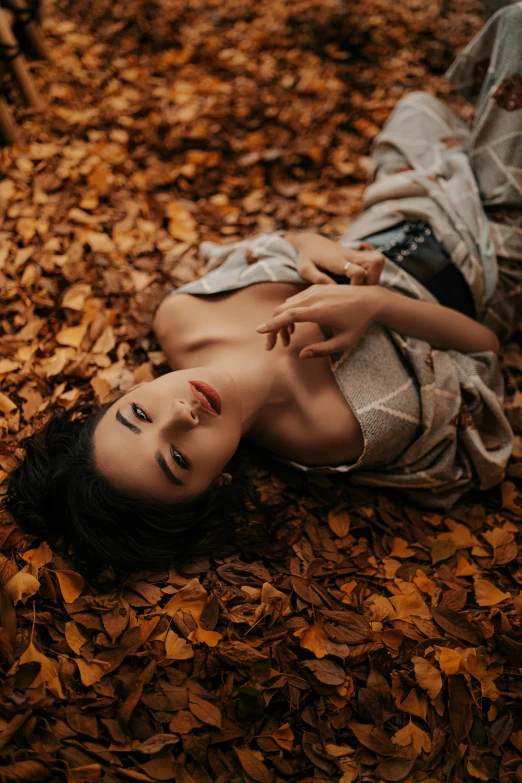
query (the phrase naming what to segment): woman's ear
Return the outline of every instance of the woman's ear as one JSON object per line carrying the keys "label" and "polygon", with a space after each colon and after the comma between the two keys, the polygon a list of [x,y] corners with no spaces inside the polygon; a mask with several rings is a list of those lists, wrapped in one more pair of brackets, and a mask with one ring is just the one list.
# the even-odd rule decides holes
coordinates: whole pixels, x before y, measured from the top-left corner
{"label": "woman's ear", "polygon": [[225,472],[220,474],[217,479],[216,482],[219,487],[226,486],[230,485],[232,481],[233,477],[230,473],[225,473]]}

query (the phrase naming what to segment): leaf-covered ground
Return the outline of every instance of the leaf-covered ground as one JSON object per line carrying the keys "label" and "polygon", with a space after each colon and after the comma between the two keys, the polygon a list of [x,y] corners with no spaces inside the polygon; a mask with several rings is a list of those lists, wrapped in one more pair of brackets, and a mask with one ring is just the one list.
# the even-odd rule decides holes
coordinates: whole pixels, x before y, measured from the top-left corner
{"label": "leaf-covered ground", "polygon": [[[116,586],[108,578],[96,589],[74,571],[66,554],[24,535],[5,511],[1,516],[0,595],[0,781],[174,781],[178,783],[407,781],[522,781],[522,653],[521,462],[522,354],[515,342],[505,347],[506,409],[518,438],[505,483],[486,494],[476,493],[445,517],[405,506],[399,497],[352,490],[324,478],[306,484],[304,478],[259,462],[251,477],[259,503],[245,522],[245,550],[183,572],[141,573]],[[471,109],[450,93],[442,71],[483,22],[480,5],[429,0],[294,0],[246,3],[242,0],[66,0],[47,7],[46,32],[53,60],[33,67],[49,110],[38,116],[18,106],[16,114],[28,142],[23,148],[0,150],[4,179],[0,183],[0,429],[0,477],[4,493],[7,476],[23,453],[20,444],[57,409],[91,410],[98,400],[167,369],[150,329],[153,310],[166,291],[200,273],[195,247],[203,239],[227,241],[261,230],[307,226],[338,237],[358,208],[368,168],[369,144],[404,91],[423,88],[443,96],[466,118]]]}

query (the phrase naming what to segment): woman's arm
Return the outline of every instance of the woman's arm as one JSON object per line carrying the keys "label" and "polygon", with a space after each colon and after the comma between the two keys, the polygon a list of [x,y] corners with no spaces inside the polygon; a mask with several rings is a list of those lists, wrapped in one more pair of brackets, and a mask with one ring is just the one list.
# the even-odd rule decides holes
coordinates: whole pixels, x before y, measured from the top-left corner
{"label": "woman's arm", "polygon": [[338,243],[316,233],[308,232],[289,231],[281,237],[294,246],[298,252],[297,270],[301,276],[313,284],[336,284],[335,280],[326,273],[349,278],[352,285],[377,285],[384,266],[384,256],[369,244],[362,241],[357,242],[358,249],[343,246]]}
{"label": "woman's arm", "polygon": [[499,340],[493,331],[467,316],[451,308],[438,304],[414,299],[384,288],[379,288],[379,307],[375,320],[382,325],[405,335],[425,340],[436,348],[457,350],[462,353],[471,353],[476,351],[491,350],[498,355],[500,347]]}
{"label": "woman's arm", "polygon": [[489,350],[499,354],[499,342],[494,332],[460,312],[439,304],[415,299],[379,286],[334,286],[314,285],[289,298],[275,310],[272,318],[257,328],[258,332],[267,334],[267,350],[274,348],[279,330],[285,330],[288,336],[287,345],[294,324],[300,322],[311,322],[331,327],[337,332],[331,339],[303,348],[299,358],[313,358],[355,348],[368,328],[376,323],[407,336],[425,340],[433,347],[467,353]]}

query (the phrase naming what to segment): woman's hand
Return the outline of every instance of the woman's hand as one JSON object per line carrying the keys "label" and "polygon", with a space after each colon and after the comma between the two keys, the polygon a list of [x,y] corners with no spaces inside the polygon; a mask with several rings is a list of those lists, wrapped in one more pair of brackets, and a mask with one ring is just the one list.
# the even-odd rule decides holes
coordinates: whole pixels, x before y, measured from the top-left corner
{"label": "woman's hand", "polygon": [[288,346],[296,322],[310,322],[331,327],[338,333],[329,340],[307,346],[299,353],[301,359],[325,356],[334,352],[343,352],[354,349],[368,328],[378,320],[382,304],[381,289],[376,287],[356,287],[348,286],[328,287],[321,285],[314,285],[289,298],[274,310],[274,315],[268,322],[256,328],[259,333],[267,334],[267,351],[275,346],[278,333],[281,333],[283,344]]}
{"label": "woman's hand", "polygon": [[336,275],[346,276],[352,285],[377,285],[384,265],[384,256],[369,244],[361,241],[356,243],[360,249],[347,248],[320,235],[310,232],[299,233],[290,231],[283,237],[298,249],[297,270],[301,276],[313,284],[337,284],[324,270]]}

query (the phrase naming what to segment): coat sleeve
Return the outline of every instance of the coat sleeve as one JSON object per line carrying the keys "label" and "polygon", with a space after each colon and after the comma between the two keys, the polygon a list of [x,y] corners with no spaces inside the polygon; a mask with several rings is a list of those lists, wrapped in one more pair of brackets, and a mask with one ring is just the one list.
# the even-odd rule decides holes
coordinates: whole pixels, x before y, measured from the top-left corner
{"label": "coat sleeve", "polygon": [[513,448],[514,436],[503,409],[503,380],[497,356],[491,350],[465,354],[450,350],[445,351],[433,349],[424,341],[402,337],[396,333],[391,333],[408,366],[409,372],[414,374],[420,400],[420,428],[417,436],[398,458],[391,463],[380,468],[378,473],[371,471],[351,474],[352,483],[373,486],[389,486],[403,490],[415,504],[447,510],[470,489],[486,490],[502,481]]}

